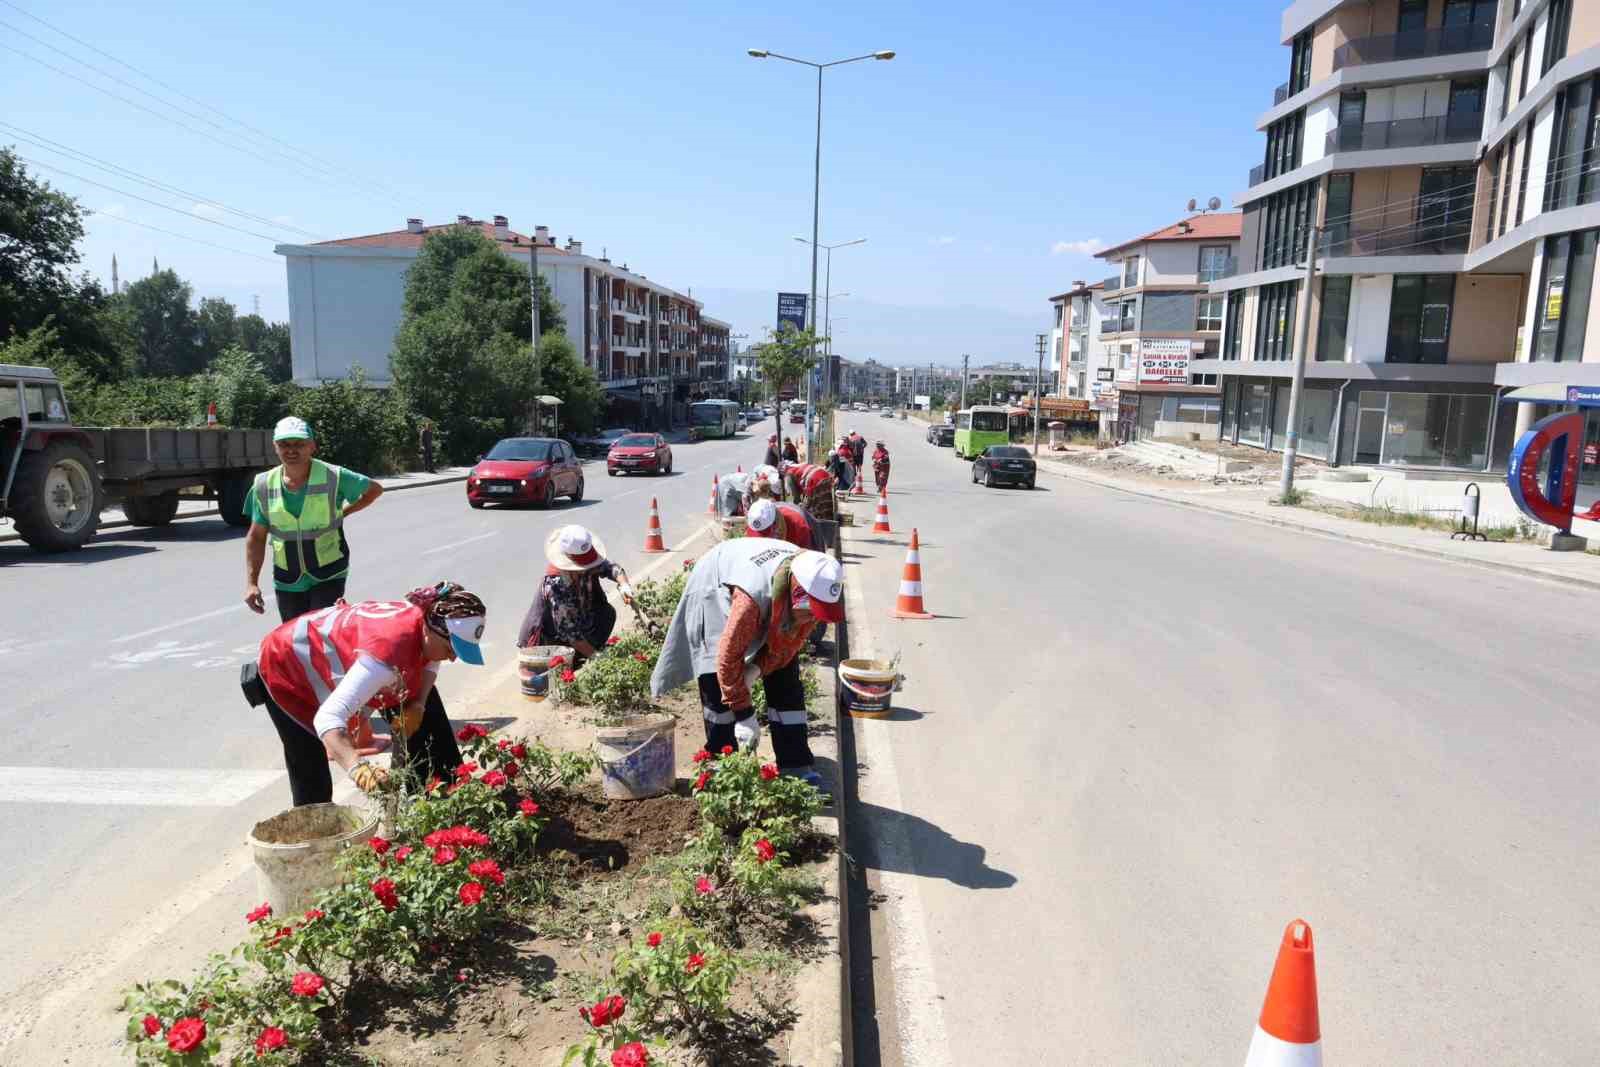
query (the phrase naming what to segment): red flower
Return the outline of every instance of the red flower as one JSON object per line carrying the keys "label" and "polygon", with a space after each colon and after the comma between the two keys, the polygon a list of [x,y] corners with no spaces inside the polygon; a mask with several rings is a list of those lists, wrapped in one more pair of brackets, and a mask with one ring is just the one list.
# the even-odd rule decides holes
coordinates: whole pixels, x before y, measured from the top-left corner
{"label": "red flower", "polygon": [[612,995],[600,1000],[592,1006],[579,1009],[579,1015],[596,1028],[601,1028],[619,1019],[624,1013],[627,1001],[619,995]]}
{"label": "red flower", "polygon": [[711,754],[706,749],[702,748],[693,755],[692,759],[694,763],[701,763],[711,758]]}
{"label": "red flower", "polygon": [[514,761],[508,761],[504,764],[503,771],[507,778],[514,778],[520,773],[520,765]]}
{"label": "red flower", "polygon": [[704,956],[699,953],[692,953],[685,962],[685,972],[691,975],[697,973],[704,965],[706,961]]}
{"label": "red flower", "polygon": [[433,858],[433,864],[441,866],[447,865],[452,862],[457,858],[457,853],[455,849],[449,846],[441,846],[434,851]]}
{"label": "red flower", "polygon": [[322,977],[312,972],[301,971],[295,974],[292,979],[291,986],[291,991],[295,996],[314,997],[322,991],[325,983]]}
{"label": "red flower", "polygon": [[410,854],[415,850],[410,846],[402,846],[395,850],[393,858],[396,863],[403,863]]}
{"label": "red flower", "polygon": [[318,908],[313,908],[305,911],[304,916],[306,922],[314,921],[325,917],[326,913]]}
{"label": "red flower", "polygon": [[368,841],[369,845],[374,852],[380,855],[385,854],[389,849],[392,842],[379,836],[375,836]]}
{"label": "red flower", "polygon": [[775,764],[764,764],[759,771],[762,779],[768,781],[776,779],[779,775],[779,771]]}
{"label": "red flower", "polygon": [[455,770],[455,776],[459,779],[466,779],[471,778],[473,774],[477,772],[479,768],[477,763],[468,761],[461,764]]}
{"label": "red flower", "polygon": [[563,666],[567,662],[565,656],[557,656],[550,659],[548,666],[551,668],[555,668]]}
{"label": "red flower", "polygon": [[385,910],[391,912],[397,908],[398,900],[395,883],[389,879],[383,878],[371,883],[370,888]]}
{"label": "red flower", "polygon": [[202,1018],[186,1017],[175,1020],[167,1032],[167,1044],[173,1052],[186,1053],[198,1048],[206,1037],[206,1026]]}
{"label": "red flower", "polygon": [[642,653],[634,653],[633,658],[637,661],[643,663],[648,662],[648,656]]}
{"label": "red flower", "polygon": [[711,776],[709,771],[702,771],[698,776],[694,784],[694,789],[698,791],[704,789],[709,781]]}
{"label": "red flower", "polygon": [[776,851],[770,840],[764,838],[757,841],[754,846],[754,849],[759,861],[765,863],[769,862],[775,858]]}
{"label": "red flower", "polygon": [[570,684],[575,681],[576,676],[574,670],[564,670],[560,677],[561,682]]}
{"label": "red flower", "polygon": [[442,783],[442,780],[436,775],[430,777],[425,787],[425,792],[432,794]]}
{"label": "red flower", "polygon": [[469,907],[478,904],[483,898],[486,888],[479,882],[466,882],[459,888],[458,895],[463,905]]}
{"label": "red flower", "polygon": [[483,776],[481,780],[484,784],[493,788],[501,788],[505,786],[508,780],[506,774],[497,770],[487,771]]}
{"label": "red flower", "polygon": [[487,834],[465,826],[454,827],[455,843],[460,847],[481,847],[488,846],[492,841]]}
{"label": "red flower", "polygon": [[515,759],[520,760],[526,759],[527,750],[525,744],[517,743],[511,747],[511,753]]}
{"label": "red flower", "polygon": [[459,983],[465,983],[469,977],[467,970],[458,970],[456,976],[456,981]]}
{"label": "red flower", "polygon": [[159,1035],[162,1031],[163,1027],[159,1019],[155,1015],[147,1014],[142,1021],[142,1026],[144,1033],[147,1037],[153,1037]]}
{"label": "red flower", "polygon": [[528,798],[525,798],[520,801],[519,808],[521,815],[525,817],[530,817],[536,815],[540,809],[539,805],[534,801]]}
{"label": "red flower", "polygon": [[246,914],[247,923],[254,924],[272,916],[273,911],[269,903],[264,903]]}
{"label": "red flower", "polygon": [[620,642],[620,637],[614,636],[605,641],[608,647],[616,645]]}
{"label": "red flower", "polygon": [[502,752],[506,751],[511,746],[511,742],[509,738],[502,738],[497,743],[497,748]]}
{"label": "red flower", "polygon": [[473,877],[494,882],[497,885],[503,885],[505,881],[505,876],[497,863],[491,859],[484,859],[469,864],[468,871]]}
{"label": "red flower", "polygon": [[466,724],[456,734],[457,740],[464,743],[478,738],[487,737],[487,730],[481,726],[476,724]]}
{"label": "red flower", "polygon": [[647,943],[650,948],[655,948],[660,946],[662,939],[662,934],[659,932],[651,932],[647,937]]}
{"label": "red flower", "polygon": [[284,1047],[287,1041],[287,1037],[285,1031],[277,1027],[267,1027],[261,1032],[254,1045],[257,1057],[263,1056],[270,1052]]}
{"label": "red flower", "polygon": [[715,892],[715,888],[707,876],[702,875],[697,878],[695,885],[695,889],[698,895],[709,895]]}
{"label": "red flower", "polygon": [[639,1042],[631,1042],[618,1048],[612,1053],[611,1060],[612,1067],[648,1067],[649,1057],[644,1045]]}
{"label": "red flower", "polygon": [[733,745],[724,745],[720,751],[723,756],[732,755],[735,750]]}
{"label": "red flower", "polygon": [[269,947],[275,947],[281,942],[291,936],[293,932],[292,928],[288,926],[284,926],[279,928],[272,936],[268,942]]}

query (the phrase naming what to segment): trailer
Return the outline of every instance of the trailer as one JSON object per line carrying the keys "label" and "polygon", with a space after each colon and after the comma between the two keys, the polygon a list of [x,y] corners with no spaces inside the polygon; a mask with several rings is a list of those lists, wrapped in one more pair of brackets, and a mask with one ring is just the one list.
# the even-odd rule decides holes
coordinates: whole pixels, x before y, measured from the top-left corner
{"label": "trailer", "polygon": [[119,504],[134,526],[164,526],[177,515],[180,490],[199,488],[218,503],[223,520],[234,527],[248,524],[243,506],[256,474],[276,464],[270,431],[210,427],[189,429],[80,427],[72,424],[66,395],[54,372],[47,368],[0,364],[0,518],[11,518],[21,538],[37,551],[58,552],[82,547],[93,537],[105,506]]}

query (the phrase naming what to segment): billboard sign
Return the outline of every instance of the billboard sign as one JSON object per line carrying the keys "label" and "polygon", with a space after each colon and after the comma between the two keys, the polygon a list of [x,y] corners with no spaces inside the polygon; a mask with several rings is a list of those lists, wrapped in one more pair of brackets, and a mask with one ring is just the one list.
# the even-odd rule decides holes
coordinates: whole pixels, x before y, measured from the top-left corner
{"label": "billboard sign", "polygon": [[1109,382],[1114,381],[1115,375],[1114,368],[1107,366],[1103,366],[1096,369],[1096,382]]}
{"label": "billboard sign", "polygon": [[1143,339],[1141,343],[1138,378],[1139,383],[1187,385],[1191,345],[1187,339]]}
{"label": "billboard sign", "polygon": [[806,329],[808,293],[787,293],[779,292],[777,296],[777,329],[780,333],[787,327],[800,331]]}

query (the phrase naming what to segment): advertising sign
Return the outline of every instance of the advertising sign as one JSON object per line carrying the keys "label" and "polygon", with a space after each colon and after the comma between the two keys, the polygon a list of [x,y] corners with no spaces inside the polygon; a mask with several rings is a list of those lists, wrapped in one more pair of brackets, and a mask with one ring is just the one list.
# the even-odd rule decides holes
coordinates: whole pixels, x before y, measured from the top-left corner
{"label": "advertising sign", "polygon": [[1593,407],[1600,406],[1600,387],[1594,386],[1568,386],[1567,391],[1567,402],[1582,407]]}
{"label": "advertising sign", "polygon": [[1096,382],[1110,382],[1114,380],[1114,368],[1107,366],[1096,368]]}
{"label": "advertising sign", "polygon": [[780,333],[786,326],[799,331],[806,329],[808,293],[787,293],[779,292],[777,296],[777,329]]}
{"label": "advertising sign", "polygon": [[1138,381],[1142,383],[1161,384],[1187,384],[1190,353],[1190,341],[1180,339],[1144,339],[1141,343],[1139,359]]}

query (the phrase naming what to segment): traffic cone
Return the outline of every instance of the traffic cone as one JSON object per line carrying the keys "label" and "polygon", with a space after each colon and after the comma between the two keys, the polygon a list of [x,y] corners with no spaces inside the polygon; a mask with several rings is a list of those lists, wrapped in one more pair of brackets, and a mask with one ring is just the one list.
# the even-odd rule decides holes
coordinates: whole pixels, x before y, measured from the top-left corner
{"label": "traffic cone", "polygon": [[706,514],[714,516],[718,514],[717,505],[717,500],[719,493],[719,477],[714,473],[713,480],[713,486],[707,509]]}
{"label": "traffic cone", "polygon": [[742,469],[742,465],[736,465],[736,473],[743,473]]}
{"label": "traffic cone", "polygon": [[1312,931],[1305,921],[1296,919],[1285,929],[1265,999],[1247,1055],[1245,1067],[1321,1067],[1320,1029]]}
{"label": "traffic cone", "polygon": [[207,407],[206,424],[209,427],[214,427],[218,425],[217,406],[215,402],[210,402]]}
{"label": "traffic cone", "polygon": [[903,569],[894,617],[905,619],[931,619],[936,616],[926,612],[923,603],[919,541],[918,532],[914,527]]}
{"label": "traffic cone", "polygon": [[647,553],[661,553],[667,551],[664,544],[656,498],[652,498],[650,506],[647,534],[643,550]]}
{"label": "traffic cone", "polygon": [[878,533],[892,533],[889,521],[886,496],[886,491],[880,494],[877,506],[875,520],[871,532]]}

